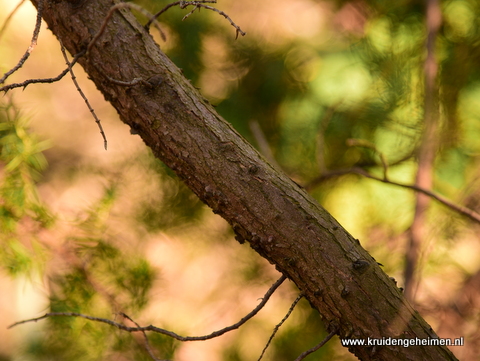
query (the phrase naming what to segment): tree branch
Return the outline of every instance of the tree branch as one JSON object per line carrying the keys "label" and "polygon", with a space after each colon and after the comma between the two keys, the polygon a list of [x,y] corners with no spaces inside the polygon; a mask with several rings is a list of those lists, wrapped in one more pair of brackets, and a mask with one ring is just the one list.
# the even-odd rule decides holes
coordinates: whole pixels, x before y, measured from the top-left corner
{"label": "tree branch", "polygon": [[335,170],[326,172],[304,187],[308,190],[312,189],[322,182],[330,178],[336,177],[348,174],[357,174],[374,180],[412,190],[432,198],[459,213],[469,218],[475,222],[480,223],[480,214],[469,208],[456,204],[447,198],[427,189],[422,188],[417,185],[413,185],[401,183],[390,180],[387,178],[383,178],[377,177],[358,167],[354,167],[352,168]]}
{"label": "tree branch", "polygon": [[293,311],[299,301],[304,297],[301,293],[294,301],[290,307],[287,313],[283,319],[275,326],[273,331],[267,343],[262,351],[260,357],[259,355],[258,361],[260,361],[263,357],[263,356],[279,329],[283,324],[289,317]]}
{"label": "tree branch", "polygon": [[30,45],[22,57],[19,61],[16,66],[15,66],[10,70],[5,73],[0,80],[0,84],[3,84],[9,76],[16,72],[16,71],[22,67],[25,62],[29,57],[31,53],[37,45],[37,41],[40,30],[42,19],[42,14],[44,6],[44,0],[39,0],[37,4],[37,15],[36,22]]}
{"label": "tree branch", "polygon": [[[318,310],[329,332],[336,330],[340,337],[375,338],[387,337],[420,338],[437,337],[430,327],[409,305],[401,292],[371,257],[348,232],[309,195],[284,174],[277,171],[223,119],[214,110],[159,48],[152,38],[129,11],[116,11],[106,26],[106,30],[89,53],[88,59],[80,58],[79,62],[97,87],[118,112],[122,121],[131,126],[152,150],[154,154],[173,170],[207,204],[230,223],[240,243],[248,242],[250,246],[296,284],[300,291],[313,307]],[[113,4],[112,0],[85,1],[82,6],[74,9],[72,3],[65,1],[57,2],[49,1],[43,12],[44,20],[72,55],[85,49],[99,30]],[[393,359],[450,360],[456,359],[446,347],[411,348],[382,347],[373,355],[370,349],[362,346],[352,346],[350,350],[362,360]],[[127,88],[108,79],[155,79],[149,87],[142,83]],[[31,0],[36,6],[39,0]]]}
{"label": "tree branch", "polygon": [[75,312],[51,312],[39,317],[20,321],[8,326],[8,329],[27,323],[36,322],[51,317],[78,317],[97,322],[106,324],[128,332],[143,332],[150,331],[168,336],[182,342],[193,341],[203,341],[215,338],[221,336],[226,333],[239,328],[258,313],[266,304],[277,288],[287,279],[283,274],[269,289],[265,294],[260,303],[249,313],[236,323],[232,325],[213,332],[207,335],[197,336],[182,336],[175,333],[152,325],[146,326],[140,326],[128,316],[122,313],[123,317],[127,318],[136,324],[136,327],[131,327],[108,319],[91,316]]}

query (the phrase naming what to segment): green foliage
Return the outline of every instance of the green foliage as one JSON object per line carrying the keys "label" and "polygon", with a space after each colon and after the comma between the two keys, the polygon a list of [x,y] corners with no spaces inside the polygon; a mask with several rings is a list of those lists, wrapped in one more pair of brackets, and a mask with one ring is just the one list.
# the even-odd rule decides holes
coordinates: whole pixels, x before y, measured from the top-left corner
{"label": "green foliage", "polygon": [[47,164],[42,152],[49,147],[49,142],[39,141],[28,130],[28,122],[21,116],[11,103],[0,108],[0,161],[2,165],[2,180],[0,194],[2,201],[0,205],[1,223],[0,229],[11,232],[15,230],[18,221],[22,218],[28,216],[40,222],[42,226],[47,226],[51,223],[52,219],[40,204],[34,183],[39,180],[41,172],[45,169]]}
{"label": "green foliage", "polygon": [[33,223],[33,227],[40,229],[52,226],[54,218],[40,202],[37,194],[36,183],[40,178],[41,172],[45,169],[47,164],[42,152],[49,147],[49,142],[39,141],[36,136],[29,131],[26,119],[22,117],[12,102],[0,107],[0,240],[2,244],[0,251],[0,263],[5,270],[12,275],[27,274],[34,268],[42,267],[40,263],[35,263],[32,259],[36,246],[34,241],[23,242],[19,237],[18,228],[27,223]]}

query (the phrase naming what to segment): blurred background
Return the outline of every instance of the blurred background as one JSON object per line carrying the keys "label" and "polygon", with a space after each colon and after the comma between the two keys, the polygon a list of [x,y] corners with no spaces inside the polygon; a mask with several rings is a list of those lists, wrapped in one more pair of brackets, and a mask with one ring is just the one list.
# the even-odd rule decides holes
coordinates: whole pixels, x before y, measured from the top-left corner
{"label": "blurred background", "polygon": [[[150,31],[162,48],[220,113],[272,163],[302,185],[377,259],[402,288],[412,226],[417,220],[415,192],[352,173],[358,168],[382,179],[387,167],[389,180],[414,185],[418,172],[419,149],[424,142],[426,98],[433,93],[435,133],[431,164],[432,190],[473,210],[479,210],[480,114],[480,4],[475,0],[448,0],[435,5],[440,26],[435,33],[427,24],[426,1],[414,0],[385,1],[301,0],[220,0],[215,6],[229,15],[248,35],[235,39],[235,29],[220,14],[203,9],[182,20],[189,10],[171,8],[158,19],[168,38],[164,42],[154,28]],[[82,88],[102,122],[109,143],[107,152],[94,119],[68,76],[54,84],[35,84],[11,91],[0,99],[0,360],[149,360],[141,335],[125,333],[108,326],[80,319],[54,318],[7,329],[14,322],[53,312],[76,312],[123,321],[117,313],[124,312],[141,325],[153,324],[183,335],[203,335],[236,322],[254,308],[280,274],[247,246],[236,243],[229,225],[203,205],[166,166],[154,158],[138,136],[132,134],[78,66],[73,69]],[[421,223],[421,234],[411,301],[441,337],[464,337],[465,346],[450,348],[461,360],[480,360],[480,259],[479,224],[432,200]],[[207,342],[180,343],[160,335],[148,334],[158,359],[226,361],[257,360],[274,328],[285,315],[298,293],[294,285],[286,281],[258,315],[238,330]],[[290,361],[319,342],[327,335],[317,315],[303,299],[277,334],[262,360]],[[37,14],[29,1],[0,0],[0,49],[0,73],[11,70],[29,46]],[[27,63],[5,83],[56,76],[66,67],[58,43],[43,23],[38,43]],[[354,360],[336,337],[306,360]],[[153,14],[167,5],[168,1],[140,0],[136,2]],[[434,87],[426,91],[424,70],[433,69]],[[426,43],[430,31],[436,42],[429,49]],[[434,56],[431,69],[425,64],[428,52]],[[135,13],[143,24],[148,20],[144,15]]]}

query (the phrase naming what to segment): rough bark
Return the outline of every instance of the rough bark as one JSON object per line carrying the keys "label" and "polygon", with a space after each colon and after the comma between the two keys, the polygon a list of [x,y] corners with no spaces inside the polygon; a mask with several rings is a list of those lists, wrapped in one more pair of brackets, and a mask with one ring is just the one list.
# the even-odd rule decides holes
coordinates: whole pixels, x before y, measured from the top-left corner
{"label": "rough bark", "polygon": [[[87,57],[79,61],[103,95],[117,110],[121,119],[139,134],[157,157],[176,172],[201,199],[231,224],[240,243],[246,242],[296,284],[309,302],[320,314],[329,331],[337,329],[340,337],[365,338],[370,337],[433,338],[437,337],[431,328],[408,303],[393,281],[381,270],[376,262],[342,226],[308,194],[285,175],[276,170],[222,118],[215,111],[164,54],[146,31],[126,9],[115,12],[104,33],[92,48]],[[107,13],[115,2],[111,0],[45,0],[44,19],[53,33],[59,38],[72,55],[84,50],[100,28]],[[455,360],[448,348],[442,346],[404,347],[398,346],[364,347],[357,346],[349,349],[362,360]],[[127,81],[142,77],[146,82],[128,87],[115,84],[106,77]],[[39,0],[31,0],[36,6]]]}

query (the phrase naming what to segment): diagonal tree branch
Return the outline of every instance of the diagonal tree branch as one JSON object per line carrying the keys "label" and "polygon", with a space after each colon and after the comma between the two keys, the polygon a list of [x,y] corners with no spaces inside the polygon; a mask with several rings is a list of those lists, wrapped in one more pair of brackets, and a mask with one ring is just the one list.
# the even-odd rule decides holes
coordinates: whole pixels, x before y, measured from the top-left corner
{"label": "diagonal tree branch", "polygon": [[[346,230],[311,197],[284,174],[277,171],[221,117],[215,111],[164,54],[146,31],[125,8],[114,13],[104,32],[89,53],[88,59],[82,57],[79,62],[103,95],[117,110],[122,121],[131,126],[158,158],[176,172],[197,195],[202,200],[231,224],[240,243],[248,242],[250,246],[296,284],[304,296],[320,314],[329,332],[335,331],[342,338],[395,337],[424,339],[437,337],[433,330],[408,303],[393,281],[378,267],[377,263]],[[71,54],[76,54],[85,49],[99,30],[107,14],[115,2],[108,0],[84,1],[81,7],[75,7],[70,1],[47,1],[42,17]],[[398,348],[394,346],[385,346],[372,352],[369,347],[351,346],[350,351],[362,360],[391,359],[454,360],[452,353],[444,346]],[[109,78],[130,82],[133,78],[152,79],[150,88],[142,83],[127,87],[111,82]],[[36,6],[39,0],[31,0]]]}

